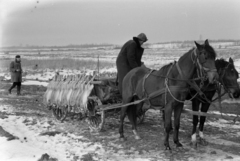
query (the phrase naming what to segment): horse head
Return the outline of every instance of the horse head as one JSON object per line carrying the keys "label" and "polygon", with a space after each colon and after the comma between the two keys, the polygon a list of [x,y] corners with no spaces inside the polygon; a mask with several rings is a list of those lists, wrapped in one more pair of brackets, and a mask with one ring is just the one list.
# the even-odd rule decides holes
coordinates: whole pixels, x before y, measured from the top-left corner
{"label": "horse head", "polygon": [[201,74],[207,76],[208,79],[210,83],[212,83],[216,80],[218,79],[218,74],[215,66],[215,62],[216,54],[214,50],[209,44],[208,40],[206,40],[204,44],[199,44],[195,41],[196,48],[195,52],[196,58],[196,62],[198,66],[198,70],[199,69]]}
{"label": "horse head", "polygon": [[239,98],[240,94],[240,90],[239,85],[237,81],[237,80],[239,77],[239,75],[236,69],[235,68],[234,63],[231,57],[230,57],[228,62],[223,59],[217,60],[216,62],[216,66],[218,70],[219,76],[219,80],[221,84],[222,84],[224,88],[229,94],[231,98]]}

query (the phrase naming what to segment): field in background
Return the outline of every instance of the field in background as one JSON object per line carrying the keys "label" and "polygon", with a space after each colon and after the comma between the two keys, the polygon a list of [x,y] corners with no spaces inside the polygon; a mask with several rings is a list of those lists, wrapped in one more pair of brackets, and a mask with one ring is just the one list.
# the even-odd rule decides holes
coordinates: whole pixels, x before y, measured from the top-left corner
{"label": "field in background", "polygon": [[[64,70],[62,69],[82,70],[89,69],[93,70],[97,70],[98,68],[97,61],[93,60],[77,59],[76,60],[71,58],[58,58],[40,59],[42,58],[30,59],[22,58],[22,66],[23,70],[26,69],[31,70],[29,69],[38,70],[51,69],[55,70],[59,69]],[[5,69],[9,67],[11,61],[13,61],[13,59],[9,59],[7,60],[0,60],[0,64],[1,69]],[[113,65],[113,63],[105,61],[101,61],[101,64],[104,64],[104,67],[112,67]]]}
{"label": "field in background", "polygon": [[[97,70],[98,68],[98,55],[100,64],[99,65],[100,69],[107,68],[116,68],[115,61],[120,49],[94,49],[88,48],[90,49],[84,49],[77,51],[42,51],[39,55],[36,51],[28,52],[12,52],[8,54],[3,54],[5,53],[0,54],[0,66],[1,70],[7,70],[11,61],[14,60],[15,55],[19,54],[22,58],[22,65],[23,69],[71,69],[82,70],[86,69]],[[145,65],[149,67],[154,69],[158,69],[164,65],[169,63],[175,60],[177,61],[179,57],[191,49],[192,48],[165,49],[157,48],[152,49],[145,49],[144,54],[142,59],[145,63]],[[236,47],[236,48],[215,49],[217,54],[217,58],[223,58],[227,59],[231,57],[235,60],[240,59],[240,48]]]}

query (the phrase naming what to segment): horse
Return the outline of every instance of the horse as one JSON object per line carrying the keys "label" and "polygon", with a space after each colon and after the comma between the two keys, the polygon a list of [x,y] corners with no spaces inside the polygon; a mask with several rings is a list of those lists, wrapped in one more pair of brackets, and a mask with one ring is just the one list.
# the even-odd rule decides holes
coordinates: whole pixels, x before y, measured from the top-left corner
{"label": "horse", "polygon": [[[231,57],[230,56],[229,61],[227,61],[223,59],[217,59],[215,62],[216,67],[219,75],[219,81],[227,93],[229,93],[230,98],[239,98],[240,94],[240,89],[237,80],[239,77],[237,70],[235,68],[234,63]],[[192,110],[195,111],[199,111],[199,109],[203,112],[207,113],[208,110],[210,106],[210,102],[205,100],[205,99],[198,95],[198,96],[193,98],[192,101]],[[209,84],[209,82],[208,81],[204,81],[203,88],[202,90],[207,99],[211,101],[214,95],[217,91],[217,86],[214,84]],[[197,126],[199,122],[199,118],[197,115],[193,115],[193,125],[191,139],[191,143],[194,148],[197,148],[197,138],[196,136]],[[203,131],[205,121],[206,117],[201,115],[200,120],[199,129],[199,140],[202,145],[207,145],[207,143],[204,138]],[[197,91],[191,90],[189,95],[188,98],[191,98],[194,94],[195,96],[196,92]],[[201,109],[200,107],[201,104]]]}
{"label": "horse", "polygon": [[215,62],[216,54],[213,48],[209,44],[208,40],[205,40],[204,44],[198,44],[195,40],[194,42],[196,46],[179,58],[178,62],[168,64],[164,66],[160,69],[156,71],[149,72],[148,68],[138,67],[133,69],[124,77],[123,82],[123,87],[122,100],[123,104],[127,104],[144,98],[149,98],[144,101],[136,105],[123,106],[121,109],[120,118],[120,124],[119,128],[120,140],[123,141],[125,140],[123,128],[123,120],[127,114],[131,124],[135,139],[140,139],[136,126],[136,111],[145,103],[149,104],[151,107],[155,107],[161,110],[164,109],[164,115],[165,119],[164,124],[165,133],[164,144],[167,150],[171,150],[169,143],[169,135],[171,128],[172,121],[171,118],[173,110],[174,112],[174,125],[175,127],[173,139],[177,147],[183,147],[178,138],[180,123],[180,118],[184,103],[188,92],[190,81],[196,71],[200,71],[206,75],[210,83],[213,83],[218,77],[217,71],[215,66]]}

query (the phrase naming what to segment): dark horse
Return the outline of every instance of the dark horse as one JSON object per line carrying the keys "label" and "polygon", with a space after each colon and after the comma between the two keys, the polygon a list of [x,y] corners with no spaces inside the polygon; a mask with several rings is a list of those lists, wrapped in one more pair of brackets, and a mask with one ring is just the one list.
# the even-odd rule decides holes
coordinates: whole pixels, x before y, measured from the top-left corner
{"label": "dark horse", "polygon": [[[229,62],[228,62],[223,59],[217,59],[215,62],[216,67],[219,75],[219,81],[222,86],[223,86],[224,90],[228,93],[231,98],[238,98],[240,95],[240,89],[237,80],[239,77],[238,73],[235,68],[232,58],[229,58]],[[210,104],[210,102],[209,102],[200,96],[198,96],[193,99],[192,100],[192,110],[195,111],[199,111],[199,109],[203,112],[207,112],[209,108]],[[212,99],[217,90],[217,89],[216,85],[212,84],[208,84],[210,83],[208,81],[204,81],[203,87],[202,90],[204,94],[208,100],[212,101]],[[196,149],[197,145],[196,132],[199,119],[197,115],[193,115],[193,119],[192,140],[192,144]],[[204,145],[208,143],[204,140],[203,129],[206,117],[201,115],[200,119],[199,130],[200,143]],[[193,90],[189,96],[189,98],[195,95],[196,91]],[[201,104],[201,109],[200,107]]]}
{"label": "dark horse", "polygon": [[128,73],[125,77],[123,81],[123,90],[122,97],[123,105],[140,99],[146,98],[149,94],[156,93],[161,93],[137,105],[133,105],[121,108],[120,124],[119,131],[121,140],[124,140],[123,123],[126,113],[132,125],[132,129],[136,139],[140,139],[136,129],[136,113],[138,106],[142,106],[143,103],[149,103],[152,107],[155,106],[160,110],[164,108],[164,115],[165,119],[164,123],[165,131],[165,139],[164,144],[167,150],[171,150],[169,143],[169,134],[171,130],[172,119],[171,121],[172,112],[174,111],[174,126],[175,128],[173,137],[175,143],[177,147],[181,147],[182,145],[179,141],[178,136],[180,124],[180,116],[183,108],[184,102],[188,93],[189,87],[189,82],[191,78],[192,80],[194,74],[198,69],[207,74],[209,82],[213,82],[218,76],[217,71],[215,66],[215,62],[216,54],[211,46],[209,44],[207,39],[204,44],[201,45],[195,42],[196,47],[190,50],[178,59],[180,60],[177,63],[169,64],[161,68],[160,70],[149,73],[148,69],[141,67],[135,68]]}

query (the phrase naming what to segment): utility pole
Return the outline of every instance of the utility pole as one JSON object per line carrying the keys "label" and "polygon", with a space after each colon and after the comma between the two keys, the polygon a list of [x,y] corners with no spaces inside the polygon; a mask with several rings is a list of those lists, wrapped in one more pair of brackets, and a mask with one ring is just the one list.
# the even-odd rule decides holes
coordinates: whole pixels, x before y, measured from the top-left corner
{"label": "utility pole", "polygon": [[99,59],[99,54],[98,57],[98,78],[100,79],[99,66],[100,66]]}

